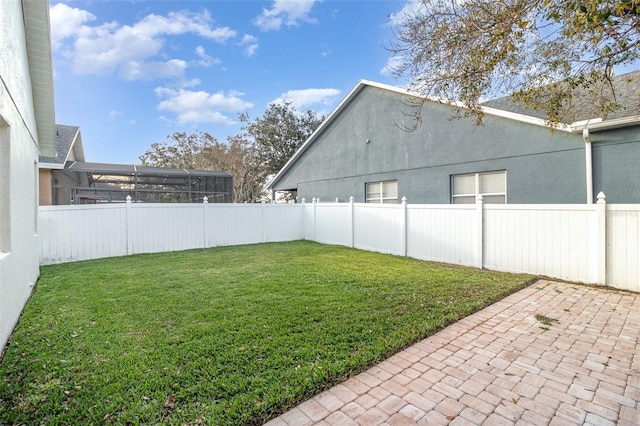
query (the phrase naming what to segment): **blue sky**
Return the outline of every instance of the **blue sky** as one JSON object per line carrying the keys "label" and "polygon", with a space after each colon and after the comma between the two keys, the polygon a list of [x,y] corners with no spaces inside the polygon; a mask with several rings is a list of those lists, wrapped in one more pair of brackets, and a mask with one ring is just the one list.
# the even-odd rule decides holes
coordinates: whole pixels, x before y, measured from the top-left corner
{"label": "blue sky", "polygon": [[389,72],[390,53],[382,46],[393,39],[388,20],[401,11],[408,1],[363,0],[187,1],[64,1],[50,0],[50,11],[57,124],[80,125],[87,162],[139,163],[138,157],[154,142],[162,142],[175,131],[206,131],[222,141],[240,131],[237,115],[248,112],[250,120],[262,115],[270,103],[282,99],[291,99],[298,110],[310,109],[323,113],[329,113],[361,78],[401,86],[405,84]]}

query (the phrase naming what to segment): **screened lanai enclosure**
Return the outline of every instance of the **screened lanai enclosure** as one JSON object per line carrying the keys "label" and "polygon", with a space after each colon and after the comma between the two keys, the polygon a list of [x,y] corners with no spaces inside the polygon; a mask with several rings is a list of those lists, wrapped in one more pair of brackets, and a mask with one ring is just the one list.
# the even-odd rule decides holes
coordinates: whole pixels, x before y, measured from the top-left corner
{"label": "screened lanai enclosure", "polygon": [[136,165],[92,163],[73,161],[67,163],[63,170],[53,170],[52,198],[58,204],[89,204],[125,202],[128,195],[133,202],[158,203],[174,202],[179,203],[202,203],[205,195],[210,203],[233,203],[233,177],[225,172],[199,170],[160,168]]}

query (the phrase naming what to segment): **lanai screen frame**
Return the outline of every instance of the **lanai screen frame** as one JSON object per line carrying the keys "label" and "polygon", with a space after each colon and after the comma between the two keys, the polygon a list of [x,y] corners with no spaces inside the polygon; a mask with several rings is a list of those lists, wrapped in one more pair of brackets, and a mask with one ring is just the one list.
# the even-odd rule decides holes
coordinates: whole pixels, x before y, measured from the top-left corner
{"label": "lanai screen frame", "polygon": [[233,203],[233,176],[226,172],[184,169],[161,168],[137,165],[94,163],[71,161],[65,165],[64,171],[81,174],[82,186],[71,188],[71,200],[74,204],[95,203],[124,202],[127,196],[131,196],[132,202],[168,202],[201,203],[206,195],[209,203]]}

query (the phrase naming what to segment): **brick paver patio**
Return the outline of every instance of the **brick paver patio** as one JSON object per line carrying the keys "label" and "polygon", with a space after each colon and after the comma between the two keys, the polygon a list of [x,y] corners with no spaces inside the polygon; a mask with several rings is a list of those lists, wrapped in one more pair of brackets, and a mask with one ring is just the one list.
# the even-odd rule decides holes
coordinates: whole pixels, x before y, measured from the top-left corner
{"label": "brick paver patio", "polygon": [[[317,396],[269,422],[268,426],[340,425],[480,425],[640,425],[640,294],[572,284],[542,280],[410,347],[387,360]],[[535,316],[542,315],[554,320],[546,326]]]}

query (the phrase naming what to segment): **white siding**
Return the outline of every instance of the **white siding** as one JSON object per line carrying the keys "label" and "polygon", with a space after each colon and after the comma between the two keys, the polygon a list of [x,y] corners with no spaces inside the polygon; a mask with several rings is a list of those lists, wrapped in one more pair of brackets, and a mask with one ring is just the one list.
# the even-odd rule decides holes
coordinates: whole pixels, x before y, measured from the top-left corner
{"label": "white siding", "polygon": [[22,1],[0,1],[0,164],[2,176],[0,180],[0,201],[3,205],[0,209],[0,282],[0,352],[2,351],[17,321],[39,275],[38,260],[37,198],[37,163],[39,152],[38,136],[26,44]]}

